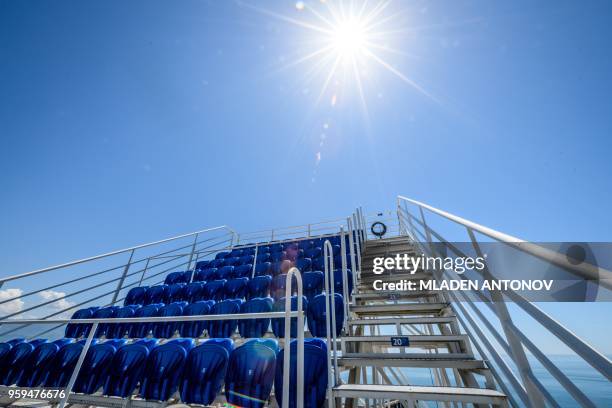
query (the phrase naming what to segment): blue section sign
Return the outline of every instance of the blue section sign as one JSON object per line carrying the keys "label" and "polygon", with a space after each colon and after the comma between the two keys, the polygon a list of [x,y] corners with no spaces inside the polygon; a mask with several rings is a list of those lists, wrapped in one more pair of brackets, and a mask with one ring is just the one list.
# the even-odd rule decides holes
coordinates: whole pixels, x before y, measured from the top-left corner
{"label": "blue section sign", "polygon": [[391,346],[396,347],[405,347],[409,346],[409,338],[404,336],[405,337],[391,337]]}

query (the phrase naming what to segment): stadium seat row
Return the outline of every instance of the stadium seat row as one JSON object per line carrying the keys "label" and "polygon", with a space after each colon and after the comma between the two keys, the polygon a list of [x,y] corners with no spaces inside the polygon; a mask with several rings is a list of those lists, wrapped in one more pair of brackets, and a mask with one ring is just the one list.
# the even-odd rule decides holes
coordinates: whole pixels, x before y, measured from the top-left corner
{"label": "stadium seat row", "polygon": [[[101,389],[103,395],[126,398],[139,389],[139,396],[147,400],[168,401],[178,390],[182,403],[210,405],[223,388],[228,403],[234,406],[260,408],[267,404],[274,386],[278,406],[282,405],[283,371],[284,350],[280,350],[275,339],[252,339],[237,348],[231,339],[209,339],[198,345],[192,338],[177,338],[161,344],[158,339],[150,338],[129,342],[125,339],[112,339],[102,342],[94,341],[84,360],[73,388],[73,393],[92,394]],[[41,338],[27,342],[21,338],[0,344],[0,381],[5,385],[16,385],[20,387],[37,387],[62,388],[66,387],[84,346],[84,340],[75,342],[71,339],[65,338],[50,342]],[[304,407],[317,408],[324,404],[327,381],[327,345],[320,339],[304,339],[304,351],[306,364],[304,368]],[[296,406],[296,364],[297,344],[295,340],[290,343],[290,406]]]}
{"label": "stadium seat row", "polygon": [[[200,337],[205,329],[211,337],[230,337],[238,331],[242,337],[249,338],[262,337],[269,329],[271,324],[274,335],[284,337],[284,319],[263,319],[169,322],[115,323],[99,323],[95,337],[120,338],[126,336],[132,338],[143,338],[151,334],[159,338],[171,338],[178,332],[182,337]],[[114,306],[100,308],[92,307],[78,310],[73,314],[72,319],[87,319],[184,316],[232,314],[243,313],[262,313],[285,310],[285,298],[281,297],[275,302],[271,297],[256,297],[245,302],[241,299],[228,299],[217,302],[213,300],[206,300],[190,303],[179,301],[167,304],[157,303],[142,306],[138,305]],[[303,297],[303,308],[306,312],[309,331],[315,337],[325,337],[327,334],[325,322],[325,309],[326,295],[320,294],[310,299]],[[79,338],[88,335],[91,324],[71,323],[66,327],[65,336],[69,338]],[[344,320],[343,296],[335,293],[336,335],[340,334]],[[292,318],[292,337],[297,337],[297,318]],[[297,296],[291,296],[292,310],[297,310]]]}

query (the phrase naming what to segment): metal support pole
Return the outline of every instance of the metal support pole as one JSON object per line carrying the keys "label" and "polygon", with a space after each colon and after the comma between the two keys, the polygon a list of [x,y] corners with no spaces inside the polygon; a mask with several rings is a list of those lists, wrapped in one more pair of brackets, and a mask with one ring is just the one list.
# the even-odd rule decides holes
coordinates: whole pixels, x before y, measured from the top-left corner
{"label": "metal support pole", "polygon": [[[327,303],[328,306],[331,301],[331,326],[328,324],[329,314],[326,315],[327,332],[331,331],[332,335],[332,342],[334,359],[333,359],[335,378],[335,386],[340,382],[340,375],[337,360],[337,344],[336,325],[335,302],[335,287],[333,277],[334,264],[333,257],[333,248],[329,240],[326,240],[324,244],[324,261],[326,281],[326,297],[330,297],[330,299]],[[329,277],[331,276],[332,282],[329,286]],[[326,312],[330,312],[330,311],[326,305]]]}
{"label": "metal support pole", "polygon": [[125,266],[123,273],[120,280],[119,281],[116,289],[113,295],[113,296],[112,300],[110,304],[111,306],[115,304],[117,300],[119,293],[121,290],[125,279],[131,264],[135,250],[134,248],[130,253],[130,256],[128,262]]}
{"label": "metal support pole", "polygon": [[[355,238],[354,234],[355,230],[351,217],[348,217],[347,220],[349,227],[349,233],[350,231],[349,238],[350,251],[351,265],[352,265],[351,270],[353,277],[353,284],[357,286],[356,270],[355,272],[356,267],[355,246],[354,238]],[[351,304],[353,304],[353,298],[351,298]],[[348,320],[348,315],[347,318]]]}
{"label": "metal support pole", "polygon": [[[335,400],[333,397],[333,388],[335,385],[335,377],[332,377],[332,360],[331,333],[329,321],[330,317],[330,304],[329,297],[330,291],[327,256],[328,244],[331,248],[331,245],[327,239],[324,244],[324,274],[326,300],[325,304],[326,328],[326,333],[328,360],[328,385],[327,389],[328,397],[327,395],[328,408],[335,408]],[[333,257],[331,261],[333,269]]]}
{"label": "metal support pole", "polygon": [[344,300],[344,311],[345,317],[343,326],[344,328],[344,332],[348,334],[348,319],[349,309],[348,307],[351,297],[350,289],[348,287],[347,267],[346,250],[346,234],[343,229],[343,227],[340,228],[341,246],[341,254],[342,272]]}
{"label": "metal support pole", "polygon": [[[194,240],[192,247],[192,249],[187,265],[187,270],[191,270],[191,262],[192,262],[196,247],[198,238],[198,234],[196,232]],[[193,277],[193,274],[192,275]]]}
{"label": "metal support pole", "polygon": [[297,362],[296,366],[297,376],[297,387],[296,400],[297,408],[303,408],[304,394],[304,328],[303,305],[303,292],[302,281],[300,271],[295,267],[293,267],[287,272],[285,294],[285,322],[284,320],[285,332],[284,357],[283,364],[283,399],[282,408],[289,408],[290,365],[291,345],[291,297],[293,276],[296,276],[298,298],[297,311],[298,311],[297,324]]}
{"label": "metal support pole", "polygon": [[255,277],[256,268],[258,252],[258,244],[255,245],[254,259],[253,263],[251,279]]}
{"label": "metal support pole", "polygon": [[141,286],[142,283],[150,262],[150,258],[147,258],[144,269],[143,270],[142,274],[139,281],[138,286]]}
{"label": "metal support pole", "polygon": [[98,327],[98,322],[93,323],[85,344],[74,369],[69,380],[68,384],[65,389],[65,395],[61,399],[59,403],[58,408],[64,408],[66,405],[69,398],[70,393],[78,376],[78,374],[86,356]]}

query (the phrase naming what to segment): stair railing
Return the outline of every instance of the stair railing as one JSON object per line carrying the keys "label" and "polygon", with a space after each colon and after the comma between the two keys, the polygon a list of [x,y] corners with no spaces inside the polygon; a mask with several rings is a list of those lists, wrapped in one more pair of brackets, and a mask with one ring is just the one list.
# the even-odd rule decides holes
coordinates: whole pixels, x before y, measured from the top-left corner
{"label": "stair railing", "polygon": [[[514,323],[505,302],[512,301],[537,322],[549,333],[571,349],[588,364],[610,381],[612,377],[612,364],[609,359],[551,317],[534,304],[512,290],[503,291],[495,298],[491,299],[475,289],[475,299],[464,293],[448,291],[446,295],[455,301],[451,305],[461,324],[484,359],[492,356],[491,370],[498,384],[508,396],[512,406],[518,406],[506,383],[502,381],[497,368],[502,372],[523,404],[534,407],[543,406],[544,400],[552,406],[558,406],[558,402],[535,375],[525,353],[526,348],[533,356],[581,407],[595,407],[593,401],[556,366]],[[569,271],[587,280],[597,279],[602,287],[609,289],[612,275],[609,271],[586,263],[575,265],[568,262],[565,256],[540,246],[494,230],[412,199],[398,195],[397,208],[400,231],[420,246],[421,250],[434,256],[439,255],[432,243],[444,244],[446,251],[462,258],[467,255],[428,225],[425,215],[426,211],[465,227],[474,251],[481,256],[482,252],[475,232],[519,250],[529,255]],[[503,331],[498,331],[474,303],[480,301],[498,317]],[[518,371],[517,375],[484,332],[483,328],[487,329],[494,339],[507,354]],[[450,272],[443,270],[436,279],[452,279]],[[412,204],[417,207],[419,216],[412,215],[406,204]],[[489,276],[486,269],[483,278]],[[458,275],[462,280],[467,277]]]}
{"label": "stair railing", "polygon": [[[291,311],[291,295],[293,292],[292,287],[293,277],[295,276],[297,287],[297,359],[296,363],[297,377],[296,401],[298,408],[303,408],[304,392],[304,326],[303,301],[303,290],[301,274],[298,268],[292,266],[287,273],[285,288],[285,312]],[[285,318],[284,325],[285,334],[284,345],[283,395],[282,408],[289,408],[290,365],[290,361],[291,349],[290,345],[291,341],[291,318]]]}
{"label": "stair railing", "polygon": [[[324,262],[325,288],[326,300],[325,304],[326,330],[326,337],[328,348],[328,400],[329,408],[335,408],[335,401],[333,397],[333,389],[340,381],[337,358],[336,318],[335,309],[335,295],[333,282],[333,278],[330,286],[330,271],[334,271],[333,248],[329,240],[325,240],[324,245]],[[334,375],[332,379],[331,368],[333,364],[334,370]],[[334,304],[330,312],[330,303]]]}

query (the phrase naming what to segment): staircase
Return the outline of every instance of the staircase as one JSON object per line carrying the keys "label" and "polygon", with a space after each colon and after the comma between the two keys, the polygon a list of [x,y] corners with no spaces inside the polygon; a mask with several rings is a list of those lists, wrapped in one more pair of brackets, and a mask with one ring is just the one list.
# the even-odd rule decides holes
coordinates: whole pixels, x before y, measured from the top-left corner
{"label": "staircase", "polygon": [[[333,388],[337,406],[341,406],[341,399],[345,399],[345,407],[376,406],[426,407],[428,403],[435,402],[441,407],[472,406],[480,407],[499,406],[508,406],[506,395],[496,389],[486,361],[480,360],[474,356],[469,338],[461,332],[458,321],[444,293],[433,291],[407,291],[395,292],[373,290],[374,280],[392,281],[429,279],[430,275],[424,271],[418,271],[414,274],[392,270],[380,275],[373,274],[373,260],[377,257],[391,257],[397,254],[421,255],[407,237],[394,238],[366,241],[362,253],[361,273],[356,282],[355,294],[349,308],[348,332],[340,339],[342,354],[337,360],[338,366],[348,371],[348,381]],[[412,385],[406,369],[428,369],[434,386]],[[407,346],[396,346],[407,341]]]}

